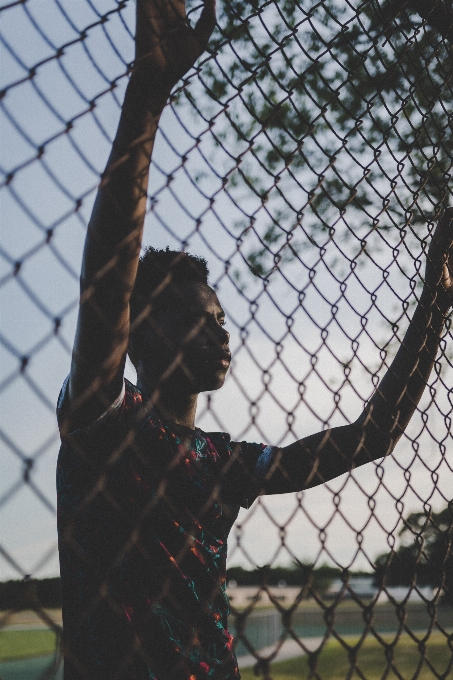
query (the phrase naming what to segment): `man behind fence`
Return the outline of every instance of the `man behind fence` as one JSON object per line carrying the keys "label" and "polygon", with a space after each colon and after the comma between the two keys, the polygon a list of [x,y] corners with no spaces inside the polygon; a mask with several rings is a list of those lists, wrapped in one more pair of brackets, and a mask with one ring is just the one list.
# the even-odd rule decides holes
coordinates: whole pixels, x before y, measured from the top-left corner
{"label": "man behind fence", "polygon": [[[285,493],[312,487],[391,452],[406,427],[426,385],[439,345],[440,337],[452,300],[452,211],[446,211],[437,228],[428,254],[424,290],[402,345],[381,384],[356,422],[307,437],[284,448],[251,443],[234,443],[226,433],[205,433],[194,426],[198,393],[222,387],[230,362],[229,338],[221,305],[208,280],[207,262],[182,252],[146,250],[139,263],[151,155],[160,117],[172,88],[203,52],[215,24],[215,0],[205,0],[200,18],[194,29],[187,24],[183,0],[137,0],[136,57],[112,151],[99,188],[86,239],[81,278],[81,300],[71,370],[60,395],[58,413],[62,442],[58,465],[58,521],[63,603],[65,679],[98,680],[225,680],[240,677],[227,623],[228,607],[225,585],[227,537],[241,506],[248,507],[259,494]],[[122,379],[127,351],[137,369],[137,387]]]}

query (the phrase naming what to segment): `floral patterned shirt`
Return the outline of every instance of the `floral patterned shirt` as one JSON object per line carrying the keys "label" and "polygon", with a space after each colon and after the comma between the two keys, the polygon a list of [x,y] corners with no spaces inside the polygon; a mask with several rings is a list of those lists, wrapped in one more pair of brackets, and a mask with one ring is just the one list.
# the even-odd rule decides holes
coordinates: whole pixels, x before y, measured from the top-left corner
{"label": "floral patterned shirt", "polygon": [[[59,547],[63,597],[65,680],[232,680],[240,677],[227,622],[229,607],[225,587],[227,537],[241,506],[249,507],[259,493],[260,483],[271,463],[273,449],[260,444],[233,443],[226,433],[208,433],[162,422],[154,411],[147,411],[141,392],[127,380],[122,395],[94,424],[66,435],[62,440],[57,469]],[[61,424],[67,407],[67,380],[61,392],[57,412]]]}

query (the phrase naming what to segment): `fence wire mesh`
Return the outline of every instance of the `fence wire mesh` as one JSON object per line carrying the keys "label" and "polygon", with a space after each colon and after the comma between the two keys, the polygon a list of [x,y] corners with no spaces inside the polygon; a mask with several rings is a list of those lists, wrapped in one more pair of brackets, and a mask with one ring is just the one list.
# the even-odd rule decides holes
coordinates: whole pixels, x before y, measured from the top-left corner
{"label": "fence wire mesh", "polygon": [[[283,447],[311,435],[356,422],[400,347],[423,289],[425,260],[435,227],[451,200],[453,144],[453,11],[449,2],[408,0],[241,2],[222,0],[209,47],[173,89],[159,124],[151,165],[143,244],[198,254],[209,261],[210,281],[226,311],[232,359],[225,387],[200,396],[196,425],[204,432],[228,432],[233,440]],[[3,585],[0,624],[5,648],[0,678],[16,678],[8,643],[35,626],[51,632],[52,658],[42,658],[28,677],[58,677],[62,666],[61,617],[36,580],[59,574],[54,473],[59,444],[54,407],[69,366],[77,318],[83,245],[96,193],[115,134],[134,58],[135,2],[125,0],[20,0],[1,4],[2,237],[0,248],[2,311],[0,350],[3,468],[0,492],[1,580],[22,582]],[[439,330],[439,350],[421,400],[391,456],[383,457],[311,488],[308,481],[295,493],[262,495],[242,508],[229,536],[227,586],[231,608],[229,624],[243,677],[283,677],[277,661],[301,656],[293,676],[316,678],[449,678],[453,672],[452,488],[453,478],[451,334],[448,316]],[[75,677],[237,678],[217,660],[162,675],[134,675],[124,667],[105,673],[70,659]],[[123,602],[109,581],[93,579],[92,611],[105,606],[111,623]],[[121,505],[105,478],[109,471],[102,465],[88,493],[79,498],[78,510],[101,498],[108,508]],[[150,570],[157,567],[136,524],[123,553],[136,549]],[[133,652],[153,672],[146,645],[140,638]],[[204,523],[217,498],[212,490],[197,518]],[[186,5],[192,26],[198,20],[202,6],[194,1]],[[169,506],[176,501],[167,487],[156,495]],[[193,537],[187,529],[183,550],[194,552]],[[212,609],[217,596],[211,587],[203,596]],[[117,527],[107,525],[103,529],[111,544]],[[125,375],[135,383],[134,366],[128,361]],[[64,532],[74,560],[81,556]],[[183,571],[189,558],[175,556]],[[121,577],[142,583],[139,573]],[[127,455],[117,442],[117,460]],[[201,586],[188,570],[194,591]],[[189,660],[193,641],[183,650]]]}

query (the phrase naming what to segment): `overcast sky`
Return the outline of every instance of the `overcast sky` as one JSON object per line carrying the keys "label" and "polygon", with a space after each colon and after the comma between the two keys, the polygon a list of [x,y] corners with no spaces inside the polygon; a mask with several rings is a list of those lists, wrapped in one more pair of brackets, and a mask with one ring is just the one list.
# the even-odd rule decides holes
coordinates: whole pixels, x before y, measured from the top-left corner
{"label": "overcast sky", "polygon": [[[0,396],[2,464],[0,479],[0,579],[19,578],[27,573],[40,577],[58,574],[55,516],[55,467],[59,444],[54,411],[59,390],[68,370],[76,317],[79,272],[85,230],[98,178],[106,160],[119,115],[125,79],[119,79],[117,89],[100,97],[93,113],[88,112],[89,102],[125,71],[125,62],[132,60],[132,3],[103,27],[93,27],[84,42],[77,41],[80,30],[99,21],[99,15],[117,7],[115,0],[33,0],[2,12],[1,87],[23,79],[23,83],[8,90],[1,102],[1,168],[5,176],[15,170],[12,180],[1,189],[1,289]],[[183,105],[176,112],[166,109],[155,149],[149,192],[157,197],[146,222],[144,243],[179,248],[184,241],[189,251],[206,256],[226,314],[234,358],[224,389],[201,399],[197,424],[205,430],[228,430],[233,438],[274,444],[287,443],[317,430],[346,423],[357,418],[373,389],[371,375],[380,365],[379,343],[390,337],[378,308],[395,317],[401,304],[390,285],[403,297],[409,283],[392,267],[388,284],[382,286],[382,270],[368,262],[349,283],[342,299],[339,284],[319,259],[319,249],[307,250],[301,262],[286,265],[283,276],[276,272],[266,290],[248,275],[246,292],[242,296],[225,273],[225,260],[243,269],[233,224],[242,214],[226,192],[205,158],[212,159],[218,176],[230,170],[230,155],[214,146],[208,126]],[[286,564],[294,557],[370,569],[370,560],[387,549],[398,534],[400,517],[429,503],[438,511],[450,497],[453,484],[451,439],[443,415],[452,414],[448,391],[453,371],[443,362],[442,381],[434,380],[435,405],[430,407],[428,391],[421,404],[428,417],[426,425],[418,412],[392,458],[380,465],[371,464],[324,487],[305,492],[258,500],[250,511],[242,511],[231,535],[230,565]],[[73,41],[59,60],[50,59],[59,46]],[[368,314],[370,291],[378,289],[376,308]],[[28,484],[22,482],[27,459],[33,461]],[[393,254],[384,249],[377,259],[390,264]],[[27,79],[29,68],[39,63],[34,79]],[[447,453],[443,460],[438,442],[445,442]],[[344,364],[350,364],[350,373],[345,383]],[[309,269],[314,265],[316,274],[310,284]],[[366,312],[368,320],[365,333],[361,319]],[[332,308],[337,303],[336,321],[332,321]],[[297,292],[306,290],[302,306]],[[128,366],[127,377],[134,379],[132,366]],[[55,333],[55,318],[62,320]],[[193,144],[202,131],[200,145]],[[293,319],[288,333],[287,316]],[[243,195],[243,207],[251,200]]]}

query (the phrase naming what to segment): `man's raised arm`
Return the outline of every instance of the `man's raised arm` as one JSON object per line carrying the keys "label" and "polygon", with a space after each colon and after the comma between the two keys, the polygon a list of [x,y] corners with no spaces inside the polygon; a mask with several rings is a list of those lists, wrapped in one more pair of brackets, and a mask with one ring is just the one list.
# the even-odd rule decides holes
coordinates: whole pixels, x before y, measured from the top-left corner
{"label": "man's raised arm", "polygon": [[193,30],[187,23],[184,0],[137,0],[135,63],[126,93],[118,128],[110,156],[99,187],[86,237],[81,276],[81,300],[69,382],[70,414],[64,430],[86,425],[104,412],[120,392],[129,336],[129,299],[134,285],[140,251],[145,213],[150,160],[160,117],[172,88],[191,67],[204,50],[215,25],[215,0],[206,0],[199,21]]}
{"label": "man's raised arm", "polygon": [[263,482],[263,491],[268,494],[289,492],[311,487],[332,479],[358,466],[390,454],[407,426],[427,384],[438,350],[446,317],[453,303],[453,208],[449,208],[445,212],[434,233],[427,257],[425,283],[420,300],[397,354],[375,393],[356,422],[346,426],[335,428],[312,435],[279,450]]}

